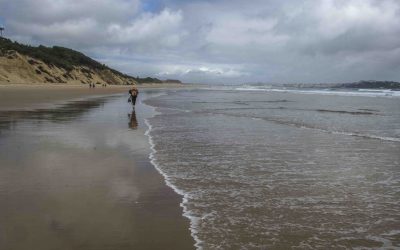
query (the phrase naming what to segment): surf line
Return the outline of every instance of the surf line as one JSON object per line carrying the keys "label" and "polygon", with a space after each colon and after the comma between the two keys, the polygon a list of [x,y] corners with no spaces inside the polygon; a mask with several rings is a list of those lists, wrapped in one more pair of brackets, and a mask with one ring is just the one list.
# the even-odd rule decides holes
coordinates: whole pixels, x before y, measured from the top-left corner
{"label": "surf line", "polygon": [[[151,151],[149,157],[150,162],[154,167],[163,177],[166,185],[173,189],[178,195],[182,196],[182,200],[180,206],[183,210],[183,216],[189,219],[190,225],[189,227],[190,233],[195,242],[196,249],[202,249],[203,242],[197,237],[198,231],[197,229],[201,218],[196,216],[190,212],[187,205],[190,199],[190,195],[182,190],[172,183],[171,178],[162,170],[161,166],[157,160],[156,155],[157,151],[155,148],[155,143],[153,137],[150,132],[154,131],[150,121],[153,118],[163,114],[155,107],[145,103],[146,99],[142,101],[141,99],[140,103],[152,109],[153,113],[152,117],[146,118],[144,119],[147,129],[144,135],[148,137],[149,142]],[[160,95],[155,97],[162,96]]]}

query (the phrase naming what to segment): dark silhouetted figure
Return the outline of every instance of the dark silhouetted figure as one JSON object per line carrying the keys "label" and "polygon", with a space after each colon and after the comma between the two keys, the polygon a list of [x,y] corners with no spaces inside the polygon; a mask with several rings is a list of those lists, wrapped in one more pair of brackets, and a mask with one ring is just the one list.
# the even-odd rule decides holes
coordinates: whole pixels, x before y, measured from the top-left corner
{"label": "dark silhouetted figure", "polygon": [[129,102],[131,103],[134,108],[136,104],[137,95],[138,97],[139,92],[137,88],[131,88],[133,89],[129,90],[129,94],[130,94],[128,101]]}

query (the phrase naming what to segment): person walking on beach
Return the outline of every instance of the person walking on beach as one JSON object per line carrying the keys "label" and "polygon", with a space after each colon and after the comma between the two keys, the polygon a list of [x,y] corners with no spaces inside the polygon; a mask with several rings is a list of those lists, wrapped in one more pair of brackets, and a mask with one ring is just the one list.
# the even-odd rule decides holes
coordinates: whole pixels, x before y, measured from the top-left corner
{"label": "person walking on beach", "polygon": [[129,90],[130,98],[129,96],[128,102],[131,102],[133,107],[135,107],[137,97],[139,92],[137,88],[131,88],[133,89]]}

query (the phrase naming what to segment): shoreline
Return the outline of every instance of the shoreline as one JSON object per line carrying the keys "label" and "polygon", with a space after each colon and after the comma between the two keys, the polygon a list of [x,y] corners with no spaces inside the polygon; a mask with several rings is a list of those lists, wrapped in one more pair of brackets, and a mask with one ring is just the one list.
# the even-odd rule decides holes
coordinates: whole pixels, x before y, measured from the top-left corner
{"label": "shoreline", "polygon": [[156,159],[155,153],[157,152],[155,148],[155,144],[152,137],[150,133],[151,133],[152,127],[148,119],[145,119],[145,122],[148,128],[148,129],[145,133],[149,140],[151,152],[149,155],[149,160],[152,165],[163,178],[166,185],[174,191],[178,195],[181,197],[180,207],[182,208],[182,216],[188,219],[190,223],[189,229],[191,237],[192,237],[195,243],[194,244],[195,249],[202,249],[201,246],[202,242],[196,235],[197,231],[196,229],[198,218],[190,214],[186,205],[188,201],[188,194],[178,188],[178,187],[171,183],[170,179],[161,169],[157,162],[157,157]]}

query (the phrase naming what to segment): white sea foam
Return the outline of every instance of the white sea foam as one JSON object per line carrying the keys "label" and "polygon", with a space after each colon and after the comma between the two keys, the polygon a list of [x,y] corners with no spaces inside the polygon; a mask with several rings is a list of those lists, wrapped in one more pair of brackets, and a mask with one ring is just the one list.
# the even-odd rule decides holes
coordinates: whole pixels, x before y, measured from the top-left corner
{"label": "white sea foam", "polygon": [[251,117],[243,115],[244,116],[219,113],[214,113],[227,116],[248,117],[254,120],[262,120],[283,125],[292,126],[299,128],[304,129],[314,130],[326,133],[336,134],[364,138],[369,139],[373,139],[385,141],[396,142],[400,142],[400,138],[396,137],[382,136],[370,134],[366,134],[353,132],[340,131],[325,129],[327,128],[322,128],[311,126],[304,124],[296,122],[288,121],[284,121],[276,119],[271,119],[259,117]]}
{"label": "white sea foam", "polygon": [[386,141],[396,142],[400,142],[400,138],[392,137],[379,136],[375,135],[367,134],[354,133],[344,132],[336,131],[332,131],[333,134],[340,134],[352,136],[365,138],[381,140]]}
{"label": "white sea foam", "polygon": [[310,94],[330,95],[349,96],[353,96],[376,97],[400,97],[400,91],[388,90],[375,90],[369,89],[347,90],[339,91],[341,90],[318,89],[309,89],[305,90],[301,89],[289,89],[281,88],[283,89],[275,88],[266,88],[260,87],[247,86],[235,88],[235,90],[242,91],[254,91],[277,92],[289,93]]}
{"label": "white sea foam", "polygon": [[385,141],[396,142],[400,142],[400,138],[394,137],[381,136],[369,134],[356,133],[354,132],[337,131],[319,128],[304,126],[306,125],[303,125],[299,128],[306,129],[317,130],[317,131],[329,133],[334,134],[351,136],[356,137],[364,138],[369,139],[373,139]]}
{"label": "white sea foam", "polygon": [[[237,112],[230,113],[212,112],[208,109],[200,112],[178,112],[182,106],[190,110],[192,99],[180,94],[175,97],[179,99],[167,98],[153,104],[161,113],[144,121],[148,127],[147,134],[151,147],[150,161],[164,178],[167,185],[183,197],[181,205],[184,214],[190,221],[190,230],[197,249],[268,248],[279,245],[289,248],[286,238],[281,238],[281,232],[306,232],[315,236],[311,237],[305,236],[291,246],[301,248],[324,248],[334,245],[338,247],[350,244],[354,247],[358,247],[357,239],[368,239],[367,244],[381,244],[383,248],[391,246],[391,235],[397,235],[397,228],[393,227],[389,219],[397,220],[396,209],[398,202],[395,197],[398,178],[393,167],[397,164],[396,151],[397,143],[381,143],[375,140],[365,143],[365,140],[348,140],[349,136],[398,142],[400,139],[387,133],[375,135],[373,129],[370,135],[365,132],[338,131],[341,127],[325,128],[319,124],[306,124],[299,120],[295,120]],[[370,217],[377,218],[387,218],[381,225],[388,227],[387,234],[380,234],[369,228],[363,226]],[[376,153],[371,144],[387,148]],[[240,238],[242,233],[241,228],[249,228],[245,234],[249,239]],[[304,138],[313,140],[303,150]],[[360,214],[354,222],[352,211],[356,211]],[[305,130],[291,129],[281,125],[291,126]],[[187,98],[189,102],[183,104],[180,98]],[[258,121],[270,121],[272,124],[263,124]],[[378,185],[379,189],[371,189],[371,185]],[[323,134],[336,134],[348,136],[332,136]],[[389,214],[381,213],[388,207]],[[291,214],[302,214],[294,219]],[[349,204],[352,199],[359,202]],[[237,95],[232,90],[229,94]],[[204,91],[198,94],[203,97]],[[215,99],[207,99],[212,103]],[[235,119],[242,117],[250,119]]]}
{"label": "white sea foam", "polygon": [[[187,205],[189,198],[189,194],[180,189],[172,183],[170,178],[161,168],[159,164],[155,155],[157,152],[155,148],[155,144],[151,135],[151,132],[153,128],[151,124],[148,119],[145,119],[145,123],[148,128],[144,134],[149,138],[149,142],[151,150],[149,157],[151,163],[155,168],[164,178],[166,185],[173,189],[176,193],[182,196],[182,201],[180,204],[183,210],[183,216],[189,219],[190,223],[190,227],[191,235],[195,241],[195,247],[198,249],[202,249],[201,244],[202,246],[202,242],[197,236],[197,226],[200,219],[194,215],[188,210]],[[155,112],[157,112],[155,107],[149,106],[151,105],[144,104],[154,109]],[[157,114],[153,115],[156,116]]]}

